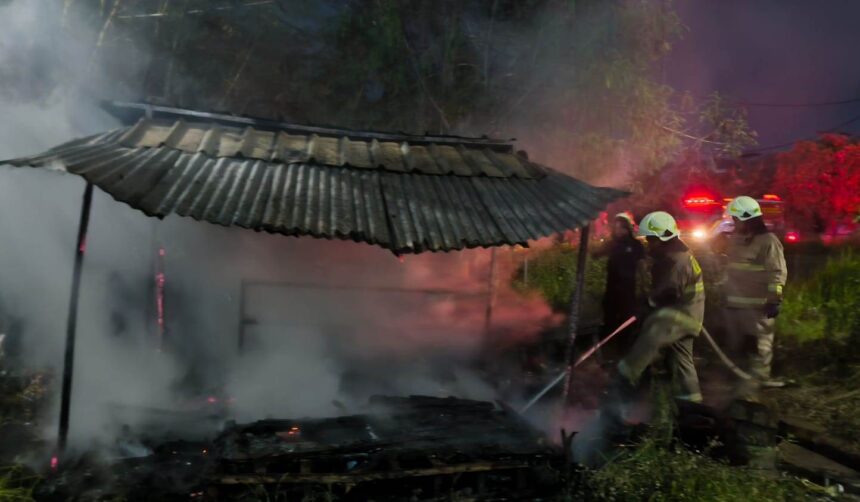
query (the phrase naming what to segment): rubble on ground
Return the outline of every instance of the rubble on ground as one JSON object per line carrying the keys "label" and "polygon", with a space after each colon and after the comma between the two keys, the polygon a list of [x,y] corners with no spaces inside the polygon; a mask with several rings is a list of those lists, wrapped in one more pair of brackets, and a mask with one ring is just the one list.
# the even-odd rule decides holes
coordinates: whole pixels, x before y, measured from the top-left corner
{"label": "rubble on ground", "polygon": [[433,500],[455,496],[484,500],[537,497],[558,488],[564,463],[563,451],[503,404],[450,398],[412,396],[408,397],[373,397],[364,414],[324,418],[276,419],[244,424],[229,424],[211,443],[171,442],[156,447],[149,456],[108,460],[86,455],[70,463],[38,487],[38,500],[105,500],[120,496],[127,500],[227,500],[248,497],[275,500],[315,500],[318,495],[338,500]]}

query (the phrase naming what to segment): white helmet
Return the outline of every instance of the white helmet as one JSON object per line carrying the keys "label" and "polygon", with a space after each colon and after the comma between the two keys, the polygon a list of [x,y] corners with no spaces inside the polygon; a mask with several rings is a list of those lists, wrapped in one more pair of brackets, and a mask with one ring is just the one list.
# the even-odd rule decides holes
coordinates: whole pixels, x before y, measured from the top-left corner
{"label": "white helmet", "polygon": [[632,213],[629,211],[625,211],[623,212],[617,213],[614,218],[616,219],[620,219],[624,220],[628,222],[631,228],[635,227],[635,222]]}
{"label": "white helmet", "polygon": [[644,237],[653,236],[658,238],[662,241],[667,241],[679,236],[679,231],[675,219],[668,213],[662,211],[658,211],[647,214],[640,223],[638,235]]}
{"label": "white helmet", "polygon": [[737,218],[741,221],[746,221],[750,219],[763,216],[759,203],[753,198],[746,196],[739,196],[734,199],[728,204],[726,213]]}

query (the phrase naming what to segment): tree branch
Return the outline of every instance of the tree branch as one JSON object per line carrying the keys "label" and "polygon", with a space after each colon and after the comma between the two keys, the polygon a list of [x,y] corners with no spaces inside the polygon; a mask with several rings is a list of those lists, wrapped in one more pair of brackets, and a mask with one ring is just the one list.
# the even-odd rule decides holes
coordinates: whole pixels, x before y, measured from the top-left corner
{"label": "tree branch", "polygon": [[708,136],[701,137],[697,137],[684,132],[679,130],[674,129],[664,125],[659,124],[658,127],[669,132],[678,136],[693,140],[700,143],[705,143],[723,146],[728,146],[728,143],[720,142],[704,139]]}
{"label": "tree branch", "polygon": [[417,63],[415,54],[409,42],[404,26],[401,26],[401,34],[405,45],[410,55],[410,63],[415,73],[422,91],[437,112],[444,127],[446,133],[451,130],[451,126],[445,115],[444,111],[432,95],[429,90],[424,77]]}

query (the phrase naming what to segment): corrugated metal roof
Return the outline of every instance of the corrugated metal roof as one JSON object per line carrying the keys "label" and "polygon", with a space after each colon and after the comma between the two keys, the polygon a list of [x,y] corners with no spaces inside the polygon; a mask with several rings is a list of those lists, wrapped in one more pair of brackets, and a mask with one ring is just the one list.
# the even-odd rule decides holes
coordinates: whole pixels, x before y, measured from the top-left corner
{"label": "corrugated metal roof", "polygon": [[400,254],[517,244],[586,224],[614,200],[626,194],[618,190],[595,187],[532,162],[514,153],[512,146],[465,143],[440,145],[428,141],[399,142],[294,134],[250,128],[241,129],[211,124],[143,120],[134,126],[66,143],[39,155],[6,161],[17,166],[59,167],[82,176],[117,199],[152,216],[163,217],[173,213],[208,222],[282,234],[347,239],[379,245]]}
{"label": "corrugated metal roof", "polygon": [[418,136],[358,133],[358,138],[345,134],[327,135],[290,132],[283,130],[267,130],[248,126],[243,128],[214,124],[188,123],[182,120],[158,120],[143,118],[118,138],[117,143],[127,147],[168,147],[190,153],[205,153],[212,157],[256,159],[278,163],[309,163],[334,167],[349,167],[429,174],[452,174],[464,176],[539,178],[545,174],[543,169],[522,156],[515,154],[510,143],[437,137],[430,139]]}

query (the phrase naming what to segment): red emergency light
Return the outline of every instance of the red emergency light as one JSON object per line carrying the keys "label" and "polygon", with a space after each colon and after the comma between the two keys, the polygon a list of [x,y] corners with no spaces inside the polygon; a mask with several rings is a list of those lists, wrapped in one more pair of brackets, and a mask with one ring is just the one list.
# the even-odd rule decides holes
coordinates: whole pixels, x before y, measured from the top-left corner
{"label": "red emergency light", "polygon": [[692,207],[703,207],[712,205],[717,204],[717,201],[711,196],[707,194],[697,194],[685,198],[683,202],[685,207],[691,208]]}
{"label": "red emergency light", "polygon": [[788,231],[790,232],[786,232],[785,237],[786,242],[793,243],[795,243],[799,241],[799,233],[795,231]]}
{"label": "red emergency light", "polygon": [[774,194],[764,194],[763,196],[763,200],[774,201],[781,201],[781,199],[778,195]]}

